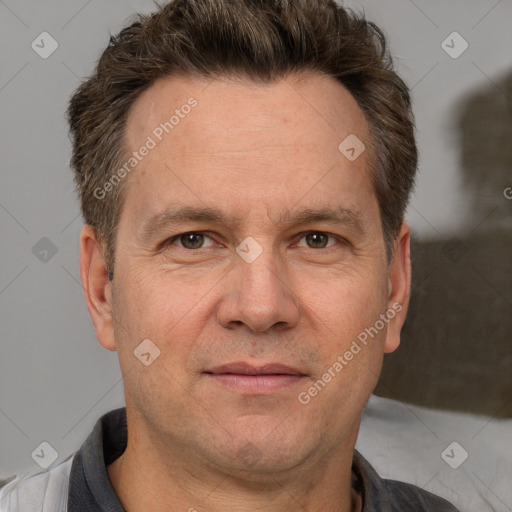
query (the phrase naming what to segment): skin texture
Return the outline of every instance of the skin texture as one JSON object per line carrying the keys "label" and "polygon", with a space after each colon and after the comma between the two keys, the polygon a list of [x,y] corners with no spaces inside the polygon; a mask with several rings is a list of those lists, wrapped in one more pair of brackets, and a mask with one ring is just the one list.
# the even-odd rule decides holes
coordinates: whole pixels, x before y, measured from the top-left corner
{"label": "skin texture", "polygon": [[[189,77],[165,77],[143,92],[132,107],[127,123],[126,146],[130,152],[140,147],[157,126],[194,96],[198,103],[126,177],[126,198],[119,225],[113,283],[109,283],[102,253],[93,229],[85,225],[81,237],[81,275],[88,306],[101,346],[118,352],[124,383],[129,435],[126,452],[108,467],[109,477],[124,507],[130,512],[147,510],[248,511],[319,510],[345,512],[359,508],[350,488],[350,468],[362,411],[377,382],[384,352],[396,350],[407,309],[410,289],[409,225],[403,223],[389,266],[386,259],[378,204],[367,172],[369,149],[350,162],[337,147],[351,133],[368,146],[368,125],[352,94],[333,79],[316,73],[301,77],[292,76],[268,86],[225,77],[209,82]],[[257,366],[277,362],[298,368],[306,376],[283,388],[266,394],[250,393],[227,387],[204,373],[207,369],[233,361],[243,361]],[[348,350],[355,338],[396,304],[402,308],[306,405],[297,400]],[[194,220],[144,230],[149,218],[174,206],[219,207],[229,219],[227,224]],[[344,206],[359,213],[362,231],[352,224],[321,221],[293,224],[278,222],[283,212]],[[160,349],[160,356],[146,367],[133,353],[143,339],[149,339]],[[235,250],[248,237],[253,237],[263,252],[249,264]],[[193,231],[206,236],[185,246],[178,239],[165,245],[169,237]],[[320,232],[320,241],[311,240],[310,232]]]}

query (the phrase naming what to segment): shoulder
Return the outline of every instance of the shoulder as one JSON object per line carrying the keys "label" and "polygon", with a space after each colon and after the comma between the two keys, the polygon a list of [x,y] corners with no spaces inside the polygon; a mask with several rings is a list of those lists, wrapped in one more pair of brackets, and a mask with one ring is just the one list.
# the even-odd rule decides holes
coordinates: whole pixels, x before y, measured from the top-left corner
{"label": "shoulder", "polygon": [[10,481],[4,486],[0,488],[0,512],[66,512],[67,503],[69,479],[74,453],[51,469],[43,471],[29,473],[21,477],[17,477]]}
{"label": "shoulder", "polygon": [[459,512],[457,508],[445,499],[418,487],[414,485],[393,480],[382,480],[385,486],[389,497],[391,511],[396,512],[407,510],[413,510],[417,512]]}
{"label": "shoulder", "polygon": [[453,505],[443,498],[431,493],[412,484],[394,480],[381,478],[373,467],[359,452],[355,449],[352,468],[355,489],[363,496],[364,511],[401,512],[405,510],[414,510],[414,512],[460,512]]}

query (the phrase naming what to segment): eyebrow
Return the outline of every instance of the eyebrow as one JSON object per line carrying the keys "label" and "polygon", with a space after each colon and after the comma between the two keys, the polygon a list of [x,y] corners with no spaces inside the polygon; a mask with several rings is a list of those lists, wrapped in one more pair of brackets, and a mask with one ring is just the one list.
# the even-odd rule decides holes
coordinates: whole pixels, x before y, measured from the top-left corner
{"label": "eyebrow", "polygon": [[[239,228],[243,222],[240,217],[230,217],[217,208],[210,207],[177,206],[168,208],[164,211],[150,216],[143,221],[140,230],[140,236],[144,239],[150,239],[170,225],[178,225],[185,222],[193,222],[212,223],[229,226],[235,229]],[[346,226],[354,231],[364,235],[366,231],[365,227],[366,223],[361,213],[357,210],[338,206],[338,207],[304,208],[295,213],[288,209],[279,215],[275,223],[286,228],[295,225],[324,222],[333,224]]]}

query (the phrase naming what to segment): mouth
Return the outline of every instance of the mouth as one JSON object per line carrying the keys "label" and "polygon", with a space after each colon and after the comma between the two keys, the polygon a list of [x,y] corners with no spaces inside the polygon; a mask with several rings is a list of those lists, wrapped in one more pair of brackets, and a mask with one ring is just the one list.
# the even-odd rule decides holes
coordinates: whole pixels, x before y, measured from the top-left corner
{"label": "mouth", "polygon": [[280,390],[297,384],[307,378],[306,374],[295,368],[280,363],[257,366],[242,362],[235,362],[216,367],[203,372],[205,376],[214,382],[231,390],[239,393],[251,395],[268,395]]}

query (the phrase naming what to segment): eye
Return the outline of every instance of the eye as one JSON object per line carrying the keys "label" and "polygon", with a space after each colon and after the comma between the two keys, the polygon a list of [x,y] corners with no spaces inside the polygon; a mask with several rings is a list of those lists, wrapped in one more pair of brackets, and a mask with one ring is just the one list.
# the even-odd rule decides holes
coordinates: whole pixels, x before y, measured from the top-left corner
{"label": "eye", "polygon": [[[176,245],[184,249],[193,250],[201,249],[213,246],[213,241],[209,236],[201,232],[186,232],[170,238],[165,242],[165,246]],[[342,243],[347,243],[344,240],[337,236],[329,233],[318,231],[310,231],[303,234],[301,240],[305,240],[306,245],[300,243],[299,246],[306,247],[312,249],[325,249],[336,245],[336,240]],[[203,245],[206,239],[208,239],[212,241],[208,246]],[[329,239],[335,241],[329,245]]]}
{"label": "eye", "polygon": [[206,237],[211,240],[210,237],[200,232],[189,232],[177,235],[169,239],[166,243],[166,245],[175,245],[175,242],[179,242],[180,246],[183,248],[191,250],[196,249],[204,248],[203,243]]}
{"label": "eye", "polygon": [[304,234],[301,239],[305,239],[308,248],[317,249],[328,248],[336,244],[327,245],[329,238],[343,242],[340,238],[332,234],[318,231],[311,231]]}

